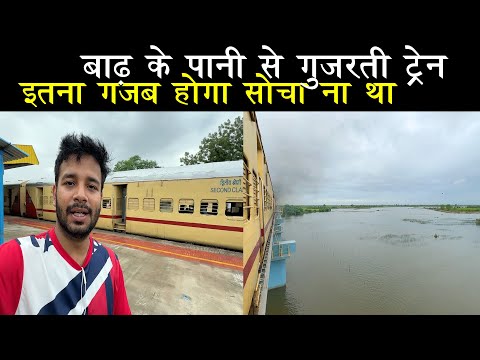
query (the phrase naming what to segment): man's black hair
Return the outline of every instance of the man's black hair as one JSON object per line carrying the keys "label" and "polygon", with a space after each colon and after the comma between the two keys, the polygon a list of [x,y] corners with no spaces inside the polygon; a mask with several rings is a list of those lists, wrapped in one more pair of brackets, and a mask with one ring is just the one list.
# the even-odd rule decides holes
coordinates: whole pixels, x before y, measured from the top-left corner
{"label": "man's black hair", "polygon": [[68,160],[72,155],[76,155],[77,161],[80,161],[81,157],[85,155],[91,155],[98,163],[100,167],[102,176],[101,185],[102,191],[107,176],[111,170],[107,164],[110,160],[110,156],[103,143],[98,140],[82,134],[78,135],[74,134],[66,134],[61,140],[57,157],[55,162],[55,166],[54,170],[55,174],[55,184],[58,184],[58,181],[60,166],[62,162]]}

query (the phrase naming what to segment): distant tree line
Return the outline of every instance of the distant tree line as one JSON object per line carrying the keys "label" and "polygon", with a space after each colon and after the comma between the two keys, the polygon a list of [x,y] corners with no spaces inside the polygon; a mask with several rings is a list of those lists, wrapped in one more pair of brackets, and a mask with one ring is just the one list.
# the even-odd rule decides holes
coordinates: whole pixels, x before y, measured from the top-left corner
{"label": "distant tree line", "polygon": [[[290,216],[299,216],[307,213],[322,212],[328,212],[334,209],[350,208],[357,209],[364,209],[376,207],[399,207],[403,206],[416,207],[422,207],[428,209],[446,212],[463,213],[480,213],[480,205],[453,205],[449,204],[439,205],[384,205],[336,205],[293,205],[287,204],[283,206],[283,216],[287,217]],[[475,223],[480,226],[480,219],[476,219]]]}
{"label": "distant tree line", "polygon": [[302,215],[308,213],[323,212],[327,212],[331,211],[331,208],[325,205],[291,205],[287,204],[283,206],[283,213],[282,211],[283,216],[287,217],[288,216],[297,216]]}
{"label": "distant tree line", "polygon": [[447,204],[445,205],[441,205],[430,209],[438,210],[446,212],[469,213],[473,213],[480,212],[480,206],[476,205],[455,205]]}

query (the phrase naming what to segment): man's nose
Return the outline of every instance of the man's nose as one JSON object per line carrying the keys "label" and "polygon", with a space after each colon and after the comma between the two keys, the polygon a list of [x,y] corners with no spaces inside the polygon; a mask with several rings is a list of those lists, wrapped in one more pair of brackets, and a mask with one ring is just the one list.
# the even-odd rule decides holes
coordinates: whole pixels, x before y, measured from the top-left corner
{"label": "man's nose", "polygon": [[80,202],[85,202],[87,201],[86,190],[84,186],[78,186],[76,189],[76,191],[74,196],[74,200]]}

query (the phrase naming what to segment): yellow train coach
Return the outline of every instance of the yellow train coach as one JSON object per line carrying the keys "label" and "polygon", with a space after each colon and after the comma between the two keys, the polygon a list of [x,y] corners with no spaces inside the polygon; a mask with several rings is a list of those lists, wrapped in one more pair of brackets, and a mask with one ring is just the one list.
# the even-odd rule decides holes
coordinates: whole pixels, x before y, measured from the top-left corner
{"label": "yellow train coach", "polygon": [[44,196],[43,191],[45,185],[49,186],[53,185],[53,180],[49,181],[45,181],[45,178],[37,181],[29,180],[6,181],[4,184],[4,213],[10,215],[41,219],[43,211],[43,202],[49,203],[49,200],[53,205],[53,195],[50,199],[49,196]]}
{"label": "yellow train coach", "polygon": [[262,297],[266,299],[267,288],[268,282],[264,282],[263,265],[268,262],[269,244],[272,236],[275,213],[276,199],[271,177],[258,123],[256,112],[245,112],[243,122],[243,165],[245,216],[243,231],[243,248],[244,314],[253,314],[259,306]]}
{"label": "yellow train coach", "polygon": [[[242,160],[173,167],[132,170],[112,173],[107,177],[103,191],[100,217],[95,228],[185,242],[243,251],[243,205],[242,184],[243,164]],[[56,215],[52,195],[53,183],[42,187],[43,201],[36,204],[38,208],[42,207],[42,219],[56,221]]]}

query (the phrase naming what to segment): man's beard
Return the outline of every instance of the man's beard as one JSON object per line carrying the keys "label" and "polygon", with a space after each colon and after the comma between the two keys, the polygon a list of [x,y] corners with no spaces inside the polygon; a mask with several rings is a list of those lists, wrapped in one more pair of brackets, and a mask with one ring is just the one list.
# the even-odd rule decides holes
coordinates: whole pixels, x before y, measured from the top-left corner
{"label": "man's beard", "polygon": [[[98,220],[100,213],[101,209],[99,207],[94,215],[92,209],[85,205],[75,204],[69,206],[63,211],[59,206],[57,200],[56,205],[56,211],[57,219],[59,224],[62,228],[71,238],[81,240],[88,236],[95,226]],[[89,214],[91,218],[91,221],[88,227],[84,229],[78,228],[76,225],[72,226],[68,224],[67,217],[71,212],[73,208],[78,208],[87,209]]]}

